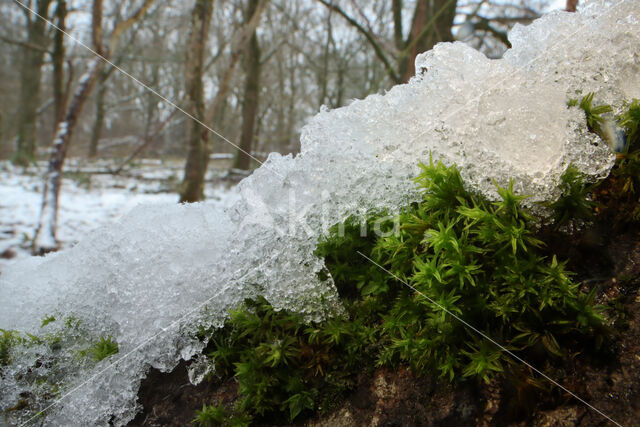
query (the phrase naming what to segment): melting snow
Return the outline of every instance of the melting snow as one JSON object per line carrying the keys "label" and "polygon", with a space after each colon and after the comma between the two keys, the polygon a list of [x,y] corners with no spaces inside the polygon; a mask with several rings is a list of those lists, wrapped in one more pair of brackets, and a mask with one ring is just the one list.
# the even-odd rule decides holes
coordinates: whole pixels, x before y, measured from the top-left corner
{"label": "melting snow", "polygon": [[[630,1],[594,1],[579,14],[555,12],[526,27],[516,27],[511,36],[513,47],[502,60],[490,60],[463,44],[442,44],[416,59],[418,74],[410,83],[333,111],[322,111],[303,129],[301,153],[296,157],[271,154],[266,163],[238,185],[223,207],[203,204],[138,207],[114,225],[96,231],[69,250],[38,259],[25,260],[8,267],[0,277],[0,328],[41,333],[40,320],[45,314],[74,315],[92,335],[113,335],[121,351],[93,367],[42,345],[24,351],[3,371],[1,407],[14,406],[21,391],[37,389],[29,369],[42,359],[61,361],[36,368],[39,372],[64,384],[60,399],[46,412],[45,425],[123,424],[135,416],[137,389],[149,366],[169,371],[182,359],[191,359],[204,345],[191,336],[199,325],[221,325],[228,309],[250,296],[262,295],[275,306],[300,311],[315,319],[341,310],[332,281],[320,282],[316,274],[324,264],[312,254],[321,230],[347,216],[371,208],[395,209],[419,197],[409,179],[417,173],[416,162],[427,160],[430,152],[448,163],[457,163],[472,189],[494,198],[493,179],[502,184],[514,177],[517,190],[534,195],[533,201],[555,198],[559,176],[570,162],[595,179],[607,175],[614,159],[602,141],[587,133],[583,115],[577,108],[568,109],[565,102],[579,90],[596,92],[596,100],[617,104],[640,96],[639,17],[640,2]],[[54,322],[46,331],[61,327]]]}

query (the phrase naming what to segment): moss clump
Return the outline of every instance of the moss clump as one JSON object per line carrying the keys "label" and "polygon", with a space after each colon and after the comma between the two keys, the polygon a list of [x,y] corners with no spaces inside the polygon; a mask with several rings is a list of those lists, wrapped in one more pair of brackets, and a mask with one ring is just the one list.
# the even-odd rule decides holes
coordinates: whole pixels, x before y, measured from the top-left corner
{"label": "moss clump", "polygon": [[202,410],[196,411],[196,416],[192,423],[200,427],[221,426],[240,427],[249,425],[251,421],[251,417],[242,414],[238,414],[233,411],[229,411],[224,405],[207,405],[203,404]]}
{"label": "moss clump", "polygon": [[0,329],[0,366],[7,365],[11,362],[10,353],[11,349],[16,345],[22,342],[22,338],[20,336],[18,332],[9,330]]}
{"label": "moss clump", "polygon": [[634,99],[627,105],[622,113],[614,117],[611,113],[614,109],[608,105],[593,106],[594,93],[589,93],[579,101],[570,99],[569,106],[578,106],[584,111],[588,129],[602,138],[616,152],[617,158],[616,163],[609,177],[596,185],[586,186],[579,174],[569,168],[562,181],[564,196],[554,205],[556,216],[560,223],[566,223],[569,218],[585,219],[584,214],[588,212],[588,206],[584,205],[587,193],[592,194],[596,207],[595,212],[600,222],[614,229],[619,229],[640,221],[640,100]]}
{"label": "moss clump", "polygon": [[[464,325],[462,319],[522,358],[534,362],[551,359],[561,362],[567,346],[588,345],[595,348],[611,336],[605,322],[605,307],[594,302],[595,293],[582,290],[556,256],[545,257],[540,249],[544,244],[533,234],[534,219],[520,207],[524,196],[515,195],[511,186],[497,189],[502,200],[492,203],[466,191],[458,169],[430,161],[415,180],[425,194],[422,201],[406,207],[393,221],[383,214],[374,214],[361,221],[352,218],[332,229],[330,234],[319,242],[317,254],[325,259],[327,270],[321,274],[333,277],[349,316],[306,325],[298,314],[273,309],[264,299],[249,301],[233,313],[224,329],[202,333],[210,336],[209,356],[214,360],[217,374],[236,377],[239,385],[239,410],[257,420],[282,421],[293,420],[314,410],[327,410],[356,385],[358,375],[379,366],[409,365],[417,375],[440,375],[445,381],[490,380],[495,376],[508,377],[520,368],[503,350]],[[573,211],[588,213],[590,204]]]}
{"label": "moss clump", "polygon": [[98,362],[104,359],[117,353],[119,350],[117,342],[110,336],[107,337],[102,337],[89,348],[89,353],[92,357],[95,362]]}

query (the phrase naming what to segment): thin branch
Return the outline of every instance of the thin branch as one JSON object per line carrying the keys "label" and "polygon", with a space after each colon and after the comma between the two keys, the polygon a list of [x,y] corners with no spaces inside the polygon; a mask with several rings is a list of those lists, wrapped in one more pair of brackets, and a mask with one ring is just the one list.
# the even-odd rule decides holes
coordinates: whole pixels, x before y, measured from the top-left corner
{"label": "thin branch", "polygon": [[286,43],[286,40],[281,40],[280,42],[262,57],[260,61],[260,65],[263,65],[267,63],[271,58],[280,48],[280,47]]}
{"label": "thin branch", "polygon": [[160,135],[165,127],[172,119],[178,110],[179,109],[174,109],[165,120],[162,121],[156,128],[152,134],[147,134],[142,142],[116,169],[109,171],[112,174],[116,175],[120,173],[125,166],[129,164],[132,160],[145,150],[154,140],[154,139]]}
{"label": "thin branch", "polygon": [[0,35],[0,41],[4,42],[8,44],[16,45],[25,48],[40,51],[45,53],[52,54],[52,51],[44,47],[25,41],[14,40],[4,36]]}
{"label": "thin branch", "polygon": [[491,34],[502,43],[509,48],[511,48],[511,44],[509,40],[506,32],[498,30],[492,26],[489,20],[478,16],[479,21],[474,23],[474,29],[478,30],[482,30],[487,32]]}
{"label": "thin branch", "polygon": [[388,58],[383,49],[374,36],[361,25],[351,17],[340,7],[325,0],[317,0],[326,7],[338,13],[351,25],[364,35],[368,42],[370,43],[379,59],[383,62],[385,68],[389,76],[393,81],[395,83],[401,83],[401,79]]}
{"label": "thin branch", "polygon": [[492,22],[496,22],[501,24],[505,24],[520,23],[527,24],[540,17],[538,14],[534,15],[526,15],[514,17],[502,16],[490,17],[486,17],[479,15],[476,13],[470,13],[460,12],[460,14],[470,17],[477,17],[480,19]]}
{"label": "thin branch", "polygon": [[117,45],[121,34],[130,27],[141,19],[144,15],[151,7],[154,4],[155,0],[146,0],[143,4],[132,16],[116,25],[110,37],[109,45],[109,49],[111,52],[115,51]]}

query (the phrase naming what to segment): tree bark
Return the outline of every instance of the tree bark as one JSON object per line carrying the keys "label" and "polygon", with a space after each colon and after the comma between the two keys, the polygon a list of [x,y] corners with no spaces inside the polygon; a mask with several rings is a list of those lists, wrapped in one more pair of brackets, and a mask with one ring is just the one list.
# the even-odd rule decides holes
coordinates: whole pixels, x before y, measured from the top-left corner
{"label": "tree bark", "polygon": [[[65,54],[64,33],[66,30],[66,23],[67,9],[66,0],[58,0],[55,13],[56,25],[62,31],[55,31],[54,36],[54,45],[52,57],[53,67],[53,83],[54,105],[54,131],[56,130],[59,122],[63,119],[67,101],[68,93],[68,89],[65,84],[64,73]],[[71,70],[68,71],[71,75]]]}
{"label": "tree bark", "polygon": [[106,82],[108,74],[102,72],[98,84],[98,90],[96,94],[95,105],[95,117],[90,140],[89,145],[88,157],[92,159],[97,156],[99,141],[102,135],[102,131],[104,126],[105,112],[105,98],[107,90],[107,86]]}
{"label": "tree bark", "polygon": [[565,10],[569,12],[576,12],[579,1],[580,0],[567,0]]}
{"label": "tree bark", "polygon": [[410,32],[402,57],[402,62],[399,63],[399,72],[404,82],[408,81],[415,73],[415,58],[418,54],[432,49],[434,45],[440,42],[446,42],[454,40],[451,30],[455,16],[457,0],[420,0],[416,3]]}
{"label": "tree bark", "polygon": [[[59,196],[64,163],[66,156],[77,121],[84,105],[103,68],[103,59],[96,56],[91,62],[86,72],[80,79],[78,86],[68,107],[64,118],[59,124],[52,143],[52,150],[47,171],[44,178],[43,198],[39,220],[33,241],[32,249],[33,253],[41,255],[58,249],[58,244],[56,236]],[[92,23],[92,38],[95,45],[93,49],[97,52],[103,52],[102,39],[102,0],[93,0]],[[154,0],[145,0],[144,4],[129,19],[116,26],[111,35],[110,42],[111,47],[116,46],[117,40],[114,34],[120,35],[128,26],[132,25],[144,15],[144,11],[148,10]]]}
{"label": "tree bark", "polygon": [[[245,80],[244,96],[242,112],[242,130],[240,144],[240,149],[237,153],[234,164],[235,169],[249,170],[251,159],[250,155],[253,143],[255,124],[258,109],[260,77],[260,47],[255,29],[252,34],[243,59],[243,63],[246,75]],[[258,0],[248,0],[248,13],[247,22],[253,14],[254,14],[259,2]]]}
{"label": "tree bark", "polygon": [[[59,249],[56,237],[59,197],[63,166],[72,135],[79,115],[85,102],[88,97],[102,67],[103,61],[96,57],[92,61],[86,73],[81,77],[81,82],[72,99],[64,120],[59,123],[53,144],[53,149],[44,181],[43,198],[38,226],[33,241],[33,251],[37,256]],[[94,7],[101,4],[101,0],[94,0]]]}
{"label": "tree bark", "polygon": [[[213,8],[213,0],[196,0],[192,15],[191,33],[187,47],[186,70],[185,75],[186,91],[185,110],[200,121],[204,120],[205,113],[203,83],[204,58]],[[185,169],[185,174],[180,195],[180,202],[196,202],[202,200],[204,193],[204,179],[209,156],[208,137],[208,131],[197,122],[192,120],[187,123],[187,137],[188,151]]]}
{"label": "tree bark", "polygon": [[[18,116],[18,134],[16,150],[12,158],[14,165],[27,166],[35,160],[35,156],[37,132],[37,122],[41,83],[42,67],[47,44],[46,27],[46,21],[34,15],[33,20],[29,19],[27,25],[28,39],[27,46],[34,46],[34,48],[24,48],[21,68],[20,101]],[[40,0],[38,4],[37,13],[47,19],[51,0]]]}

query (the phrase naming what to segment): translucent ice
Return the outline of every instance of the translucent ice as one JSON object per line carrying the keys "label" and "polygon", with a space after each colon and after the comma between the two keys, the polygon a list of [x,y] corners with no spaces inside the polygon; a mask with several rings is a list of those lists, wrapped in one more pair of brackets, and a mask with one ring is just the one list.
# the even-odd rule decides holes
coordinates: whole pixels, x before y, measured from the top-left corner
{"label": "translucent ice", "polygon": [[[526,27],[516,27],[511,37],[513,48],[500,60],[490,60],[462,44],[442,44],[416,59],[418,75],[409,83],[333,111],[321,111],[302,131],[302,152],[296,157],[272,154],[262,167],[240,183],[226,205],[150,206],[138,208],[115,225],[99,230],[71,249],[48,257],[14,264],[0,275],[0,328],[61,337],[57,342],[36,342],[13,349],[10,365],[2,367],[0,407],[13,407],[21,396],[27,396],[33,408],[46,408],[44,423],[50,425],[124,424],[135,415],[138,385],[150,365],[165,371],[200,352],[203,344],[193,337],[199,326],[218,326],[224,321],[227,310],[247,297],[262,295],[276,307],[296,310],[316,319],[341,310],[331,278],[321,283],[316,275],[324,263],[313,255],[318,235],[327,227],[349,215],[376,208],[396,209],[419,197],[410,180],[417,172],[416,163],[432,156],[460,166],[470,188],[494,198],[493,179],[503,185],[513,177],[517,190],[532,195],[531,201],[554,199],[560,174],[570,162],[595,179],[607,174],[614,159],[600,139],[587,133],[582,111],[565,107],[567,99],[589,91],[596,91],[596,100],[619,104],[639,95],[640,1],[592,2],[581,14],[553,13]],[[120,352],[99,362],[89,362],[81,356],[89,342],[108,335],[118,342]],[[191,376],[198,379],[206,370],[206,362],[198,360]],[[52,313],[59,319],[41,328],[41,318]],[[12,411],[13,416],[29,417],[28,412]]]}

